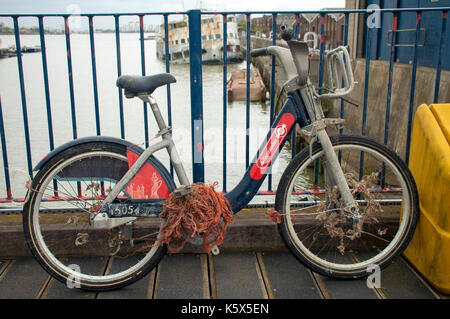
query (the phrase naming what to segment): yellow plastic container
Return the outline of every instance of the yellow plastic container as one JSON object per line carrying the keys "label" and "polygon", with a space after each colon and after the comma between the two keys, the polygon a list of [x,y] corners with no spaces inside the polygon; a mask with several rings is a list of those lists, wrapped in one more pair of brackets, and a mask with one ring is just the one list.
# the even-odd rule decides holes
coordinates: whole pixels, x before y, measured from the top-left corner
{"label": "yellow plastic container", "polygon": [[417,110],[415,115],[411,143],[409,167],[416,181],[419,194],[420,214],[419,222],[412,240],[403,254],[428,281],[438,290],[446,294],[450,294],[450,104],[435,104],[430,106],[421,105]]}

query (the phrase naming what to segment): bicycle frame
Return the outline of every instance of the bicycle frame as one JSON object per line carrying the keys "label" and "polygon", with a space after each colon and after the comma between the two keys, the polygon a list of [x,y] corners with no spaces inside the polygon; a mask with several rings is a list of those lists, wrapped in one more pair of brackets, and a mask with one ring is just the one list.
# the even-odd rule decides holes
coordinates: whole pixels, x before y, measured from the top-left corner
{"label": "bicycle frame", "polygon": [[234,213],[238,212],[248,204],[253,198],[264,181],[279,153],[284,146],[288,136],[298,123],[302,129],[311,123],[302,99],[298,91],[289,92],[285,103],[273,123],[266,137],[240,182],[229,192],[225,194],[231,206]]}
{"label": "bicycle frame", "polygon": [[[234,213],[238,212],[250,202],[257,192],[291,132],[297,123],[303,128],[311,123],[300,95],[298,91],[290,93],[280,112],[274,121],[265,139],[241,180],[236,187],[225,195],[229,202]],[[162,140],[148,147],[139,157],[127,172],[106,197],[102,204],[102,209],[93,219],[94,228],[112,228],[131,221],[141,214],[133,212],[141,205],[152,206],[152,215],[158,215],[162,208],[162,201],[150,200],[143,203],[141,199],[134,209],[128,209],[129,213],[125,217],[122,210],[120,217],[114,214],[116,207],[112,202],[140,170],[150,156],[161,149],[166,148],[181,186],[188,187],[190,183],[180,159],[172,138],[171,131],[166,125],[159,110],[157,103],[149,96],[138,96],[144,101],[149,102],[159,127]]]}
{"label": "bicycle frame", "polygon": [[[297,70],[298,75],[291,75],[284,86],[287,90],[287,98],[281,110],[274,121],[265,139],[247,170],[238,185],[225,195],[231,206],[233,212],[237,213],[249,203],[257,192],[285,143],[288,136],[298,123],[304,133],[318,139],[323,148],[328,170],[332,179],[332,183],[337,186],[341,194],[346,211],[354,214],[358,213],[357,205],[353,198],[349,189],[328,135],[325,129],[330,120],[325,119],[315,89],[311,84],[308,76],[304,74],[305,66],[304,60],[308,53],[308,47],[298,42],[290,42],[291,50]],[[145,204],[140,203],[132,204],[114,204],[113,201],[139,171],[153,153],[162,149],[166,148],[181,186],[175,190],[181,196],[189,193],[190,183],[180,159],[171,135],[171,128],[167,126],[154,99],[147,95],[138,95],[142,100],[149,103],[160,130],[158,134],[162,137],[161,141],[147,148],[106,197],[98,214],[94,215],[93,220],[94,227],[109,228],[116,227],[131,221],[136,217],[141,216],[157,215],[162,209],[162,201],[149,201]],[[274,49],[270,47],[284,61],[289,61],[286,57],[287,49]],[[144,213],[139,207],[143,205],[153,206]],[[127,205],[127,209],[121,209],[120,205]],[[121,214],[114,214],[115,210]]]}

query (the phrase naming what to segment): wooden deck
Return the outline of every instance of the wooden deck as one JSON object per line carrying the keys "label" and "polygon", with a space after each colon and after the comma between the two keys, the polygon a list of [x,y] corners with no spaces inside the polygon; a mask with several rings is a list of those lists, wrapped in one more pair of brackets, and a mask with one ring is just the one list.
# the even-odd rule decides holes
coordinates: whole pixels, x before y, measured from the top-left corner
{"label": "wooden deck", "polygon": [[[94,293],[68,288],[48,275],[33,258],[6,259],[0,260],[0,299],[150,299],[406,299],[448,299],[448,296],[441,295],[422,279],[402,257],[396,259],[393,264],[381,272],[381,288],[368,289],[365,279],[355,280],[332,280],[312,272],[297,262],[288,251],[249,252],[226,252],[215,256],[204,254],[183,254],[167,255],[153,271],[141,280],[127,287],[110,292]],[[80,258],[77,262],[84,267],[104,271],[108,265],[114,267],[115,260],[105,260],[101,258]]]}
{"label": "wooden deck", "polygon": [[[312,272],[297,261],[291,253],[287,251],[273,223],[266,215],[267,209],[248,209],[236,215],[234,222],[227,230],[227,234],[218,256],[206,255],[200,246],[187,245],[182,254],[167,255],[157,267],[143,279],[125,288],[111,292],[93,293],[68,288],[48,275],[31,256],[25,244],[20,215],[2,215],[0,220],[0,299],[179,299],[195,299],[200,300],[217,299],[337,299],[448,299],[448,297],[434,290],[413,268],[403,257],[397,258],[391,265],[381,272],[381,288],[371,289],[367,287],[366,279],[354,280],[332,280]],[[109,267],[119,266],[123,259],[109,259],[85,256],[73,261],[77,264],[102,273]]]}

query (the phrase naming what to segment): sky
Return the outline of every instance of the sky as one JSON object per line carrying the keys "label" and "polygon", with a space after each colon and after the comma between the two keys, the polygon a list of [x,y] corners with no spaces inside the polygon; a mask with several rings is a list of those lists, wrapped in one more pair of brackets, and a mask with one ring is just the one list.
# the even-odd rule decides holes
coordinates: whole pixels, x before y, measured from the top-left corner
{"label": "sky", "polygon": [[[277,0],[195,0],[114,0],[18,0],[12,1],[0,0],[0,14],[28,14],[69,13],[73,14],[80,13],[117,13],[166,12],[185,11],[201,7],[210,11],[285,11],[318,10],[324,8],[341,8],[345,7],[345,0]],[[18,21],[23,26],[28,27],[36,24],[35,19],[22,19]],[[144,23],[157,24],[161,23],[161,17],[147,17]],[[99,18],[96,26],[104,28],[111,24],[104,19]],[[49,18],[46,27],[56,27],[56,23],[61,24],[58,22],[54,22]],[[3,19],[0,20],[11,26],[12,24],[11,19]]]}
{"label": "sky", "polygon": [[14,1],[0,0],[0,12],[5,13],[66,13],[68,8],[78,5],[83,13],[116,12],[148,12],[181,11],[197,8],[201,5],[208,10],[249,11],[261,10],[265,11],[302,10],[315,10],[323,8],[336,8],[345,6],[345,0],[284,0],[280,1],[272,0],[201,0],[130,0],[123,1],[117,0],[18,0]]}

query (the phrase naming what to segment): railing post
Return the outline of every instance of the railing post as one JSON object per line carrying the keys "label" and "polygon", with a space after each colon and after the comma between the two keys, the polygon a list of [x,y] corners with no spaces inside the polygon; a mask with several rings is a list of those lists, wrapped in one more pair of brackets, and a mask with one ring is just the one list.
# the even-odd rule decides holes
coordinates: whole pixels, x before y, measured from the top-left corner
{"label": "railing post", "polygon": [[50,95],[48,75],[47,59],[46,52],[45,40],[44,31],[44,23],[43,18],[41,15],[38,19],[39,25],[39,29],[41,49],[41,56],[42,60],[43,72],[44,85],[46,101],[47,117],[47,121],[49,137],[49,142],[50,150],[54,150],[54,143],[53,132],[52,117],[51,110]]}
{"label": "railing post", "polygon": [[[139,24],[140,44],[141,66],[141,75],[144,76],[146,75],[145,52],[144,35],[144,20],[143,22],[144,17],[141,13],[139,16]],[[149,148],[149,135],[148,116],[148,112],[146,103],[144,100],[143,105],[144,129],[145,139],[145,146]]]}
{"label": "railing post", "polygon": [[[119,78],[122,74],[121,61],[120,38],[120,25],[119,20],[120,16],[119,15],[115,15],[114,17],[115,21],[115,33],[116,47],[117,75]],[[121,138],[124,139],[125,137],[124,116],[123,107],[123,102],[122,89],[118,88],[119,111],[120,121],[121,134]]]}
{"label": "railing post", "polygon": [[200,10],[188,10],[189,28],[189,41],[190,63],[190,84],[191,106],[192,147],[193,171],[193,182],[204,182],[204,150],[203,127],[202,71],[201,16]]}
{"label": "railing post", "polygon": [[94,33],[93,16],[89,15],[88,19],[89,23],[89,32],[91,56],[92,75],[93,87],[94,101],[94,105],[96,124],[96,133],[99,137],[101,135],[100,122],[99,103],[98,90],[97,79],[96,62]]}
{"label": "railing post", "polygon": [[17,59],[19,78],[22,107],[23,120],[25,135],[25,144],[27,156],[27,160],[28,172],[31,177],[32,175],[32,165],[31,150],[29,129],[28,118],[27,103],[26,98],[24,77],[23,70],[22,54],[21,49],[20,36],[18,20],[18,16],[13,16],[14,27],[15,39],[17,54]]}
{"label": "railing post", "polygon": [[249,157],[250,157],[249,151],[250,145],[250,70],[250,62],[251,42],[250,44],[251,38],[250,36],[251,32],[251,18],[249,13],[246,16],[246,143],[245,160],[246,164],[245,168],[248,169],[250,161]]}
{"label": "railing post", "polygon": [[422,12],[418,11],[416,14],[416,29],[415,40],[413,50],[412,67],[411,82],[410,99],[410,103],[408,111],[408,121],[406,143],[406,149],[405,160],[406,164],[409,164],[409,155],[412,131],[413,114],[414,108],[415,95],[416,79],[418,63],[418,44],[420,37],[420,33],[422,16]]}
{"label": "railing post", "polygon": [[[165,59],[166,73],[170,73],[170,59],[168,35],[169,31],[168,26],[169,22],[168,21],[168,14],[164,14],[164,35]],[[172,127],[172,120],[171,99],[171,88],[169,83],[167,86],[167,97],[168,119],[168,125]],[[170,163],[170,174],[173,178],[174,174],[173,165],[171,161]]]}
{"label": "railing post", "polygon": [[435,86],[435,90],[433,102],[438,104],[439,96],[440,84],[442,64],[443,62],[442,56],[443,58],[444,54],[445,43],[447,38],[446,33],[447,27],[447,23],[448,11],[443,11],[442,14],[441,36],[440,41],[440,47],[438,53],[438,60],[436,74]]}
{"label": "railing post", "polygon": [[3,118],[3,114],[1,100],[1,96],[0,99],[0,137],[2,148],[2,152],[4,171],[5,184],[7,195],[7,199],[11,200],[13,198],[12,196],[10,180],[8,161],[7,154],[5,131]]}
{"label": "railing post", "polygon": [[76,116],[75,103],[75,99],[73,79],[72,58],[70,36],[70,28],[68,18],[68,16],[64,16],[66,44],[68,73],[69,89],[71,110],[72,126],[72,131],[73,139],[76,139],[78,135],[77,131]]}
{"label": "railing post", "polygon": [[[272,56],[271,67],[271,77],[270,86],[271,84],[270,93],[270,126],[272,126],[274,118],[275,104],[275,100],[276,94],[275,89],[276,63],[275,56]],[[277,20],[276,22],[277,14],[273,12],[272,17],[272,45],[276,47],[277,39]],[[268,174],[268,190],[272,192],[272,174]]]}
{"label": "railing post", "polygon": [[226,176],[227,166],[226,158],[227,152],[227,93],[227,15],[223,13],[223,73],[223,171],[223,192],[226,192],[227,184],[227,180]]}

